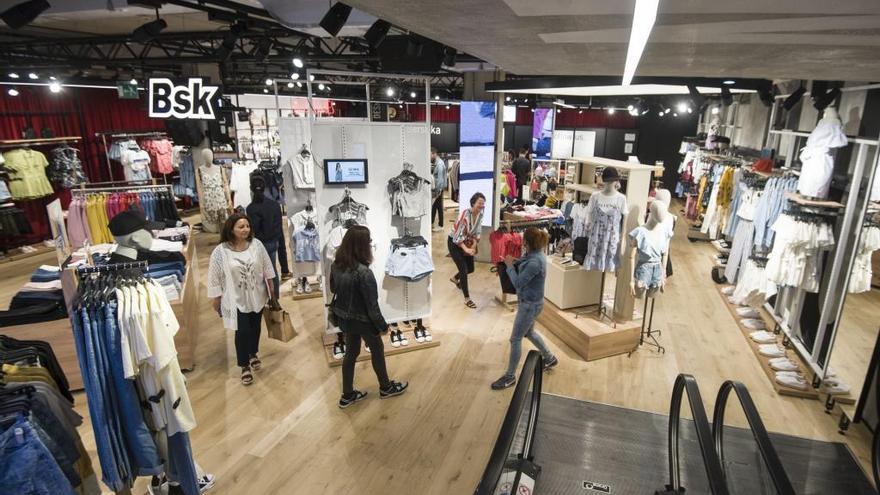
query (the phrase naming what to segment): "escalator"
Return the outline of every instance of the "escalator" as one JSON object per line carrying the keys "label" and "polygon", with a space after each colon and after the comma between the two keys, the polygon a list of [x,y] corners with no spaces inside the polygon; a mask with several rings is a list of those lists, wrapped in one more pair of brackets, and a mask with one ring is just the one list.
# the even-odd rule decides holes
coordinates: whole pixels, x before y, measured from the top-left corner
{"label": "escalator", "polygon": [[[719,390],[711,424],[708,417],[696,382],[690,375],[680,375],[675,382],[668,416],[541,393],[541,356],[532,350],[527,358],[491,456],[475,493],[479,495],[526,494],[578,495],[617,494],[810,494],[875,494],[873,487],[846,445],[767,433],[747,389],[739,382],[727,381]],[[724,416],[731,396],[738,400],[749,428],[724,427]],[[686,400],[693,420],[679,418]]]}

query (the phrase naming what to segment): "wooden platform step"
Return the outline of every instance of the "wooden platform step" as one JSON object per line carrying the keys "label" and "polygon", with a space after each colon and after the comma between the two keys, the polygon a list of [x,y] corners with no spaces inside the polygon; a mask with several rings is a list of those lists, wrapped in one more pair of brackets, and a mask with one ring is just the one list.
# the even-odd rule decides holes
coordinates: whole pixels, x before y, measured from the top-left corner
{"label": "wooden platform step", "polygon": [[605,319],[599,321],[593,313],[577,317],[576,310],[562,310],[549,301],[545,301],[544,309],[537,319],[539,323],[570,347],[585,360],[590,361],[615,355],[629,353],[639,345],[640,322],[636,321],[624,322],[615,324]]}

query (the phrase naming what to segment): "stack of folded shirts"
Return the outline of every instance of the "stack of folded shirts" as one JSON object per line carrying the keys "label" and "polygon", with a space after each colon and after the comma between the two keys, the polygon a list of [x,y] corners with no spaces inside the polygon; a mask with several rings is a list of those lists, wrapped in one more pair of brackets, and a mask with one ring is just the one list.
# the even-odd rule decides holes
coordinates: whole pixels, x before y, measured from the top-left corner
{"label": "stack of folded shirts", "polygon": [[67,318],[67,312],[60,279],[61,269],[54,266],[42,265],[32,274],[30,279],[13,298],[7,311],[0,311],[0,327],[37,323]]}
{"label": "stack of folded shirts", "polygon": [[749,334],[750,338],[754,341],[760,344],[771,344],[776,342],[776,335],[771,332],[763,331],[756,331]]}

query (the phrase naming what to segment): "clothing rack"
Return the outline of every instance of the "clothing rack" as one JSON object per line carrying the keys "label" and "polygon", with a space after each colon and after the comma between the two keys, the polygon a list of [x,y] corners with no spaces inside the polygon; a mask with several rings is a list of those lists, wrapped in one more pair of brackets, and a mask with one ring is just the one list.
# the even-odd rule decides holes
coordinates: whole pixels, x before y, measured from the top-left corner
{"label": "clothing rack", "polygon": [[0,148],[39,146],[57,144],[76,143],[82,141],[82,138],[74,136],[66,136],[68,137],[48,138],[27,139],[17,140],[0,140]]}
{"label": "clothing rack", "polygon": [[[655,301],[655,297],[649,297],[645,293],[644,300],[645,298],[639,342],[638,346],[645,345],[657,348],[658,353],[665,354],[665,347],[661,345],[657,339],[663,332],[657,329],[653,329],[653,320]],[[638,349],[636,348],[629,352],[628,357]],[[649,303],[650,299],[650,310],[648,309]]]}
{"label": "clothing rack", "polygon": [[77,268],[77,272],[81,275],[95,273],[100,273],[142,268],[143,269],[148,267],[148,261],[134,261],[132,262],[124,262],[111,264],[91,266],[81,266]]}
{"label": "clothing rack", "polygon": [[146,184],[144,185],[118,186],[114,187],[102,187],[86,189],[85,188],[77,189],[71,189],[71,194],[88,194],[117,191],[132,191],[150,189],[167,189],[168,191],[173,193],[171,184]]}
{"label": "clothing rack", "polygon": [[113,178],[112,168],[109,157],[109,148],[107,142],[107,137],[113,138],[140,137],[167,137],[167,133],[164,131],[125,131],[114,130],[110,131],[103,131],[94,133],[96,137],[100,137],[104,148],[106,164],[111,182]]}

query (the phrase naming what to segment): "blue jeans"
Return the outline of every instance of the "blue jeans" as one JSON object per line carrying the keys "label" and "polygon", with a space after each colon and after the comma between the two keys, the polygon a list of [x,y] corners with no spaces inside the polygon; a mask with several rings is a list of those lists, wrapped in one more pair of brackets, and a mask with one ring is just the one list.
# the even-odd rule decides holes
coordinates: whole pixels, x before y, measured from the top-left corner
{"label": "blue jeans", "polygon": [[96,360],[95,350],[91,338],[91,321],[87,310],[83,309],[72,314],[71,318],[75,339],[76,352],[88,400],[87,402],[96,444],[101,470],[103,483],[113,491],[120,491],[128,486],[120,477],[119,469],[111,440],[111,434],[103,398],[103,394],[99,378],[99,372],[95,364]]}
{"label": "blue jeans", "polygon": [[[23,418],[19,418],[13,425],[0,434],[0,493],[9,494],[50,495],[76,495],[74,489],[44,444],[40,441],[31,425]],[[21,432],[21,442],[16,437],[16,430]]]}
{"label": "blue jeans", "polygon": [[113,389],[118,399],[119,413],[123,428],[126,450],[132,463],[132,468],[137,475],[142,476],[161,474],[164,469],[152,436],[145,423],[134,381],[125,378],[122,361],[121,341],[118,329],[116,325],[116,302],[111,302],[103,307],[104,313],[104,333],[108,358],[113,385]]}
{"label": "blue jeans", "polygon": [[172,436],[168,437],[168,458],[169,469],[167,475],[169,480],[178,483],[185,495],[199,495],[198,477],[195,467],[188,433],[184,432],[179,432]]}
{"label": "blue jeans", "polygon": [[276,266],[276,259],[278,254],[279,244],[278,239],[273,241],[265,241],[264,246],[272,263],[273,269],[275,273],[275,277],[273,278],[274,290],[274,296],[276,300],[279,299],[280,290],[279,285],[278,269]]}
{"label": "blue jeans", "polygon": [[535,303],[519,303],[510,339],[510,354],[508,366],[505,376],[510,377],[514,377],[520,361],[522,349],[521,342],[524,337],[531,341],[541,353],[546,361],[552,358],[553,355],[546,345],[541,337],[534,328],[534,324],[538,315],[541,313],[544,303],[543,301]]}

